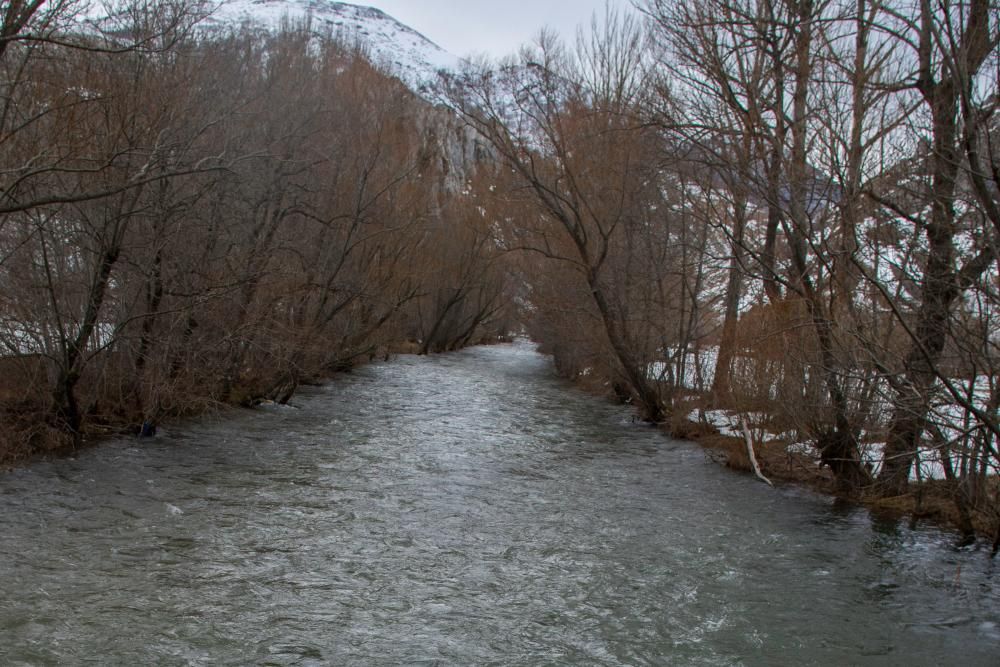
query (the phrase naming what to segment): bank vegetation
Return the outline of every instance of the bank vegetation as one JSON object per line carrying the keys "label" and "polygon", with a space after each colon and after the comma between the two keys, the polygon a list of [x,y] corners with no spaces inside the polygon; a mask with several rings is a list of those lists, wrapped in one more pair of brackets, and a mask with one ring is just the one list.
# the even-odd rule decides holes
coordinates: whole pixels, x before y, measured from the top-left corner
{"label": "bank vegetation", "polygon": [[89,438],[130,430],[150,433],[161,420],[232,404],[288,401],[300,385],[397,350],[431,353],[492,339],[509,330],[505,263],[474,200],[476,183],[455,173],[467,166],[448,163],[464,141],[461,128],[368,60],[362,46],[346,35],[320,34],[306,24],[288,23],[274,32],[246,26],[199,28],[210,6],[188,1],[91,3],[31,1],[6,3],[0,13],[0,444],[0,463],[78,447]]}
{"label": "bank vegetation", "polygon": [[1000,160],[998,6],[989,0],[902,1],[858,0],[653,0],[638,3],[641,16],[608,11],[568,44],[548,32],[500,66],[474,67],[452,80],[448,99],[503,159],[496,176],[507,196],[498,235],[506,249],[518,251],[530,290],[530,330],[564,374],[633,402],[640,414],[679,435],[696,435],[726,451],[732,464],[747,467],[758,457],[769,476],[816,479],[834,493],[888,507],[940,513],[971,535],[978,530],[1000,538],[998,326],[998,235],[1000,231]]}

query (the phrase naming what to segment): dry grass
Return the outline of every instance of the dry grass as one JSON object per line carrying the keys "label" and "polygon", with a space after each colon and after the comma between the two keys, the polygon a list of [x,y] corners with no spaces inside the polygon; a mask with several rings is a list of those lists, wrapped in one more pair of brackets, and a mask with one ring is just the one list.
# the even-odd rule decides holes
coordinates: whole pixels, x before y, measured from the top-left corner
{"label": "dry grass", "polygon": [[[925,520],[933,524],[959,528],[961,524],[959,513],[954,500],[956,491],[951,483],[945,480],[927,480],[918,484],[911,484],[911,491],[901,496],[864,498],[864,504],[877,513],[893,517],[907,516],[915,520]],[[980,508],[970,512],[973,527],[978,534],[992,538],[996,537],[1000,520],[997,511]],[[990,478],[994,488],[987,494],[996,497],[1000,490],[1000,479]]]}
{"label": "dry grass", "polygon": [[[824,492],[832,493],[834,489],[832,477],[829,471],[817,465],[813,459],[804,455],[787,451],[784,444],[778,441],[755,445],[754,451],[764,475],[775,482],[803,484]],[[709,450],[711,458],[734,470],[742,472],[752,473],[752,468],[743,438],[719,434],[712,426],[690,422],[690,426],[679,434],[677,430],[671,431],[671,435],[694,441]]]}
{"label": "dry grass", "polygon": [[48,424],[43,415],[35,408],[22,405],[13,405],[9,403],[0,403],[0,468],[8,469],[46,455],[58,455],[70,451],[73,445],[71,437]]}
{"label": "dry grass", "polygon": [[[954,488],[945,480],[927,480],[920,483],[911,483],[911,491],[904,495],[886,498],[871,494],[846,499],[862,504],[878,515],[896,519],[909,518],[913,521],[925,521],[942,527],[961,530],[961,521],[954,499]],[[820,466],[815,459],[801,454],[788,452],[784,443],[774,441],[755,446],[755,452],[764,474],[774,482],[800,485],[831,495],[838,495],[830,470]],[[711,459],[736,471],[753,473],[742,438],[719,434],[716,429],[707,425],[688,421],[671,430],[671,435],[694,441],[706,449]],[[977,533],[990,539],[995,539],[1000,519],[995,512],[978,510],[972,512],[973,525]],[[996,487],[991,494],[1000,498],[1000,479],[993,478]]]}

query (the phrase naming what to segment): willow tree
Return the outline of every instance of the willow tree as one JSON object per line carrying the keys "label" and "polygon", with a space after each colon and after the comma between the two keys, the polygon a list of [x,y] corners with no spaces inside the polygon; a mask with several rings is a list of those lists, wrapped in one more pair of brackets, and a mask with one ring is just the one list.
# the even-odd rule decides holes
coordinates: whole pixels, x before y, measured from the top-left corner
{"label": "willow tree", "polygon": [[[582,308],[603,338],[611,356],[612,369],[625,394],[635,399],[647,420],[662,420],[667,412],[660,392],[648,369],[654,350],[643,350],[648,331],[643,318],[631,312],[627,295],[633,288],[616,267],[628,262],[632,235],[645,228],[651,207],[662,199],[657,163],[659,134],[639,120],[644,96],[651,90],[644,31],[636,18],[609,11],[602,22],[595,21],[589,34],[579,36],[575,50],[566,49],[553,34],[543,32],[534,47],[523,49],[518,59],[504,62],[496,72],[486,68],[465,73],[450,86],[450,102],[475,130],[489,142],[512,176],[511,194],[524,205],[508,236],[509,246],[542,256],[562,267],[581,286],[582,302],[564,305]],[[632,273],[637,280],[646,276]]]}
{"label": "willow tree", "polygon": [[107,3],[110,14],[101,20],[84,22],[85,2],[10,2],[0,15],[0,60],[2,99],[0,157],[0,230],[7,251],[0,259],[4,284],[24,284],[25,272],[32,277],[23,292],[12,295],[5,316],[27,315],[14,325],[14,338],[30,338],[27,349],[14,341],[10,348],[46,356],[52,365],[51,421],[78,441],[84,416],[76,391],[92,359],[112,345],[120,323],[109,311],[125,297],[115,280],[133,226],[145,212],[151,185],[215,167],[192,157],[185,149],[192,135],[181,129],[185,94],[168,99],[165,81],[156,76],[170,67],[172,50],[197,18],[199,3],[178,1],[152,6],[137,2]]}

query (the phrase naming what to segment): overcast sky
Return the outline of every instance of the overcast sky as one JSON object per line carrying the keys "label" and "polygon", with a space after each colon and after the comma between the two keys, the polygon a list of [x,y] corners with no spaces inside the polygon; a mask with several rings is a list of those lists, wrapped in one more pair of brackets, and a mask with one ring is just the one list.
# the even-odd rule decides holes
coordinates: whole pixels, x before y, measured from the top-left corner
{"label": "overcast sky", "polygon": [[[578,24],[588,24],[593,12],[603,13],[606,0],[349,0],[355,4],[367,4],[381,9],[398,20],[421,33],[444,49],[458,56],[483,53],[496,57],[507,55],[516,51],[520,45],[531,40],[542,26],[554,27],[564,38],[573,38]],[[610,0],[611,4],[627,10],[632,6],[629,0]]]}

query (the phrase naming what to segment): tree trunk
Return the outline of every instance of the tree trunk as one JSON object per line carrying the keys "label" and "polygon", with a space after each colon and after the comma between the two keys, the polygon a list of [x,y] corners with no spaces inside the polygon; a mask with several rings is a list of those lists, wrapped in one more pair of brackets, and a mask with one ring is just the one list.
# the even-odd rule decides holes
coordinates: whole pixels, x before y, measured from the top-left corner
{"label": "tree trunk", "polygon": [[[971,0],[960,31],[961,43],[940,43],[936,34],[937,10],[926,0],[921,3],[918,88],[930,110],[932,126],[931,183],[931,217],[926,229],[929,251],[922,284],[922,301],[910,350],[906,358],[901,386],[895,398],[879,483],[886,494],[900,494],[906,491],[910,471],[924,430],[932,392],[937,378],[937,365],[946,344],[953,305],[961,294],[960,272],[955,270],[955,194],[958,171],[960,167],[959,126],[960,103],[963,97],[971,94],[973,80],[993,48],[990,37],[990,0]],[[941,72],[934,72],[936,54],[942,55]]]}
{"label": "tree trunk", "polygon": [[70,340],[63,340],[63,354],[53,395],[54,411],[59,424],[65,430],[72,435],[75,444],[79,444],[83,419],[76,395],[76,387],[80,377],[80,364],[87,344],[93,334],[97,324],[112,270],[118,258],[119,248],[116,246],[106,250],[101,256],[96,274],[90,288],[83,319],[74,337]]}
{"label": "tree trunk", "polygon": [[594,300],[601,315],[605,331],[625,378],[629,383],[637,401],[643,419],[653,422],[663,421],[665,413],[659,394],[653,386],[648,376],[648,371],[645,365],[641,367],[633,354],[613,312],[611,307],[600,286],[596,271],[591,270],[587,276]]}
{"label": "tree trunk", "polygon": [[914,340],[904,363],[905,374],[893,403],[893,412],[884,453],[884,461],[878,480],[883,492],[889,495],[900,495],[906,490],[911,469],[925,426],[932,391],[936,378],[936,367],[946,343],[952,307],[959,294],[958,281],[954,266],[955,258],[954,238],[955,226],[954,197],[958,162],[956,117],[957,94],[953,83],[928,85],[925,93],[931,105],[934,141],[931,160],[932,186],[932,211],[926,232],[929,248],[922,284],[922,303],[918,313]]}
{"label": "tree trunk", "polygon": [[742,296],[743,276],[745,268],[745,254],[744,239],[746,215],[746,201],[741,199],[735,205],[733,237],[730,247],[732,254],[728,271],[724,319],[711,391],[713,402],[718,405],[726,404],[731,397],[732,364],[737,340],[737,329],[739,314],[739,304]]}

